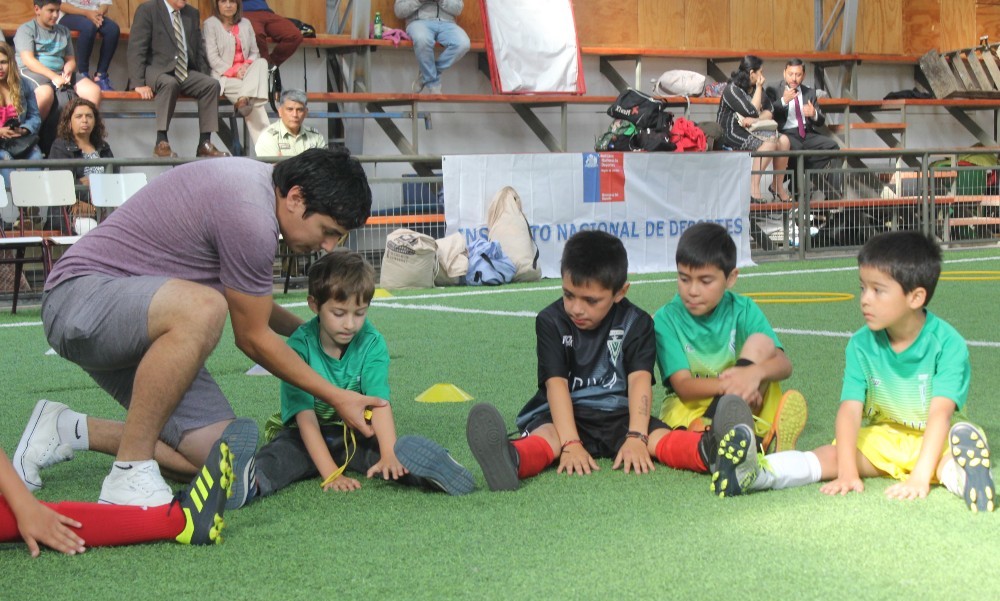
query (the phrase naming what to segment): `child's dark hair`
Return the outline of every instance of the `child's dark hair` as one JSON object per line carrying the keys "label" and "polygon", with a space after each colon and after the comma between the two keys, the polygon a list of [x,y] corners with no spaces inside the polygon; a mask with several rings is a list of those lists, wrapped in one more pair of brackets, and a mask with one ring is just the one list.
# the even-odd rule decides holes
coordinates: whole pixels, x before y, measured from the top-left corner
{"label": "child's dark hair", "polygon": [[926,289],[924,307],[928,305],[934,293],[941,269],[942,257],[940,247],[933,239],[917,231],[897,231],[883,233],[870,238],[864,245],[858,255],[858,266],[874,268],[888,275],[901,285],[903,292],[907,294],[919,287]]}
{"label": "child's dark hair", "polygon": [[692,268],[699,268],[711,266],[721,269],[727,279],[736,266],[737,256],[737,248],[724,226],[710,222],[701,222],[687,228],[679,239],[675,257],[678,266],[682,265]]}
{"label": "child's dark hair", "polygon": [[33,5],[37,7],[42,8],[48,5],[52,5],[61,6],[63,0],[34,0]]}
{"label": "child's dark hair", "polygon": [[628,262],[627,253],[620,239],[608,233],[595,230],[582,230],[569,237],[564,247],[561,260],[561,272],[563,276],[568,275],[575,286],[582,286],[589,282],[595,282],[615,293],[619,292],[624,286],[627,280]]}
{"label": "child's dark hair", "polygon": [[308,273],[308,293],[320,307],[330,298],[336,302],[344,302],[354,298],[358,304],[369,304],[375,292],[375,273],[373,267],[358,253],[348,249],[338,248],[324,256],[314,263]]}

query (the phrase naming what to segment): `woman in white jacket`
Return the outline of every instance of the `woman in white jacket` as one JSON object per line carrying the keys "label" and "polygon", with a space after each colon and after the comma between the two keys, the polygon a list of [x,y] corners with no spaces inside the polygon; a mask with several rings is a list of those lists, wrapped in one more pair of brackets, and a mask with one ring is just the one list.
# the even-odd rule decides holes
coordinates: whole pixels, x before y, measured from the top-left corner
{"label": "woman in white jacket", "polygon": [[254,146],[259,136],[269,124],[265,108],[268,94],[268,62],[261,59],[252,26],[248,20],[242,18],[242,0],[213,0],[211,7],[213,15],[204,21],[203,30],[206,53],[212,76],[220,81],[223,95],[232,102],[235,108],[245,119],[251,140],[250,146]]}

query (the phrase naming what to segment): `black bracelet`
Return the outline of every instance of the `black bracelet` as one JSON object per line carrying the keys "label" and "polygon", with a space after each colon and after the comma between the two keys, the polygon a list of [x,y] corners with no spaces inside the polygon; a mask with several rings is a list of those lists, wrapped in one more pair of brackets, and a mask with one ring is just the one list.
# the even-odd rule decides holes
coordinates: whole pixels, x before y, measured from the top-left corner
{"label": "black bracelet", "polygon": [[648,436],[637,431],[628,430],[626,434],[626,438],[637,438],[641,440],[644,444],[648,444],[649,439]]}

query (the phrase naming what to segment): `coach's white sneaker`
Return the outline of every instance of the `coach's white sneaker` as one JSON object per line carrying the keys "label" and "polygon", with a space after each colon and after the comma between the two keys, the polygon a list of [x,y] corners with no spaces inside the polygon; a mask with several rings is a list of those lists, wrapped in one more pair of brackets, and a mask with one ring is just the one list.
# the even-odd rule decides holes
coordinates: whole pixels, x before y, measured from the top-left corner
{"label": "coach's white sneaker", "polygon": [[12,461],[16,472],[29,490],[36,491],[44,486],[39,473],[42,469],[73,458],[73,451],[69,444],[64,443],[60,438],[57,427],[58,416],[64,411],[68,410],[67,406],[61,403],[40,399],[35,406],[13,456]]}
{"label": "coach's white sneaker", "polygon": [[99,503],[106,504],[140,506],[157,506],[169,504],[173,498],[172,490],[163,479],[155,460],[128,462],[115,462],[109,475],[105,478],[99,499]]}

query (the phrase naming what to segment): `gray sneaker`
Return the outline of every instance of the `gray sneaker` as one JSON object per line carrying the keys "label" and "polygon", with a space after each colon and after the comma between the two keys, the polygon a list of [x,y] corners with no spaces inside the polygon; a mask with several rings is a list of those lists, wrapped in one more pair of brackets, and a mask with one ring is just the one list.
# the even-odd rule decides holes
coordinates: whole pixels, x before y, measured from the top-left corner
{"label": "gray sneaker", "polygon": [[755,436],[751,427],[741,423],[724,435],[719,445],[717,466],[712,475],[711,487],[714,494],[720,497],[735,496],[745,493],[750,486],[756,481],[758,465]]}
{"label": "gray sneaker", "polygon": [[110,473],[104,480],[98,503],[105,504],[154,507],[169,504],[175,495],[163,479],[155,459],[129,463],[115,462]]}
{"label": "gray sneaker", "polygon": [[717,402],[711,426],[705,433],[702,443],[699,448],[710,473],[714,471],[718,458],[718,450],[721,439],[739,424],[744,424],[753,429],[754,424],[752,413],[747,403],[740,397],[736,395],[723,395]]}
{"label": "gray sneaker", "polygon": [[490,490],[495,491],[516,490],[519,486],[517,454],[507,436],[503,418],[494,406],[481,402],[471,409],[467,421],[467,438],[471,451],[481,468]]}
{"label": "gray sneaker", "polygon": [[35,406],[12,458],[12,462],[16,472],[29,490],[36,491],[44,486],[39,473],[41,469],[72,459],[74,455],[72,448],[61,440],[57,428],[58,415],[69,408],[64,404],[46,400],[39,400]]}
{"label": "gray sneaker", "polygon": [[394,451],[401,464],[414,476],[428,481],[441,490],[451,495],[462,495],[470,493],[474,490],[474,480],[469,470],[460,464],[440,445],[424,437],[410,435],[399,438],[394,446]]}

